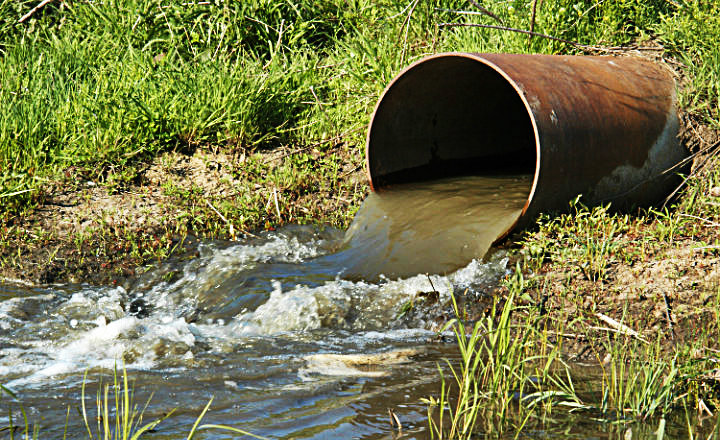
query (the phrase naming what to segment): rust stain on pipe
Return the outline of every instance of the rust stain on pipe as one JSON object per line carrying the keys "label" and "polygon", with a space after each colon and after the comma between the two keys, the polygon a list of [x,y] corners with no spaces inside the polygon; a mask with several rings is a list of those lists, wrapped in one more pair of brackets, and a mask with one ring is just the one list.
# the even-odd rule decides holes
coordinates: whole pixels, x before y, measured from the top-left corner
{"label": "rust stain on pipe", "polygon": [[618,208],[652,203],[666,195],[675,187],[677,170],[666,172],[688,155],[679,143],[674,80],[667,69],[645,60],[634,58],[506,54],[444,53],[428,57],[414,63],[398,75],[385,90],[374,111],[368,132],[366,158],[371,187],[376,190],[393,184],[455,175],[512,172],[534,173],[532,188],[516,226],[524,226],[539,213],[567,209],[568,201],[581,193],[585,204],[611,203]]}

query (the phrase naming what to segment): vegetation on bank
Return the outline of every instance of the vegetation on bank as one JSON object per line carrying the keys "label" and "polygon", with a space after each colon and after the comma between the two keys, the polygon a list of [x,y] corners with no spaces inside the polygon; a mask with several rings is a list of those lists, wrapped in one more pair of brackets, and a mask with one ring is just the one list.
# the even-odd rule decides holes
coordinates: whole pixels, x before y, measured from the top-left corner
{"label": "vegetation on bank", "polygon": [[[457,337],[461,360],[457,365],[447,362],[452,374],[443,376],[439,395],[426,398],[431,438],[446,439],[495,438],[516,438],[526,435],[584,435],[596,431],[589,424],[604,426],[611,438],[665,438],[666,425],[670,424],[668,438],[717,438],[720,426],[717,410],[720,401],[717,362],[713,355],[717,350],[709,333],[695,341],[685,341],[669,349],[661,338],[645,338],[630,327],[606,318],[602,334],[592,333],[600,327],[586,327],[583,334],[535,305],[515,302],[518,291],[511,287],[509,296],[503,302],[496,301],[488,315],[469,326],[460,319],[448,323]],[[590,353],[589,359],[582,363],[570,362],[564,345],[566,340],[584,338]],[[458,317],[465,315],[455,305]]]}
{"label": "vegetation on bank", "polygon": [[[177,251],[188,234],[225,239],[287,223],[321,222],[345,227],[368,189],[362,177],[365,126],[380,92],[399,70],[422,55],[444,51],[469,51],[583,54],[620,54],[627,48],[639,47],[638,53],[663,60],[676,70],[681,87],[680,107],[688,111],[689,120],[716,127],[718,118],[718,6],[715,2],[671,1],[484,1],[490,16],[463,0],[430,2],[415,0],[329,0],[318,3],[303,0],[179,2],[141,0],[98,2],[52,1],[35,10],[35,1],[7,1],[0,4],[0,269],[3,276],[40,282],[93,280],[106,283],[133,272],[133,268]],[[193,155],[220,174],[209,186],[225,188],[216,192],[199,183],[206,175],[177,185],[170,177],[188,172],[176,164]],[[111,212],[122,196],[151,200],[156,208],[136,217]],[[531,31],[554,38],[467,26],[479,24]],[[166,169],[161,180],[147,177],[155,166]],[[75,212],[56,214],[57,207],[76,206]]]}
{"label": "vegetation on bank", "polygon": [[[540,4],[533,16],[533,1],[493,1],[484,4],[495,16],[459,14],[451,11],[474,8],[465,1],[422,2],[414,0],[356,1],[310,1],[178,2],[137,0],[99,3],[80,1],[50,2],[19,24],[18,20],[35,6],[35,1],[4,2],[0,7],[0,201],[5,211],[15,215],[42,202],[50,182],[95,181],[122,190],[140,171],[141,164],[165,151],[191,151],[202,148],[248,153],[280,146],[306,147],[317,144],[321,151],[341,142],[361,151],[364,125],[380,91],[404,65],[424,54],[450,50],[501,52],[557,53],[606,52],[605,47],[633,44],[665,47],[664,55],[684,64],[682,73],[689,83],[681,97],[681,106],[709,121],[717,121],[718,86],[717,5],[713,2],[630,1],[592,2],[553,1]],[[494,24],[551,35],[580,45],[500,30],[442,26],[453,22]]]}
{"label": "vegetation on bank", "polygon": [[[89,271],[117,270],[166,256],[182,245],[187,234],[224,238],[292,221],[346,224],[367,189],[349,178],[362,167],[364,127],[379,93],[398,70],[424,54],[453,50],[464,51],[622,55],[631,52],[667,63],[677,75],[684,130],[683,141],[696,153],[694,170],[677,197],[666,206],[631,214],[615,214],[607,207],[583,208],[581,199],[574,201],[569,214],[540,219],[535,229],[515,237],[516,273],[505,281],[506,300],[481,320],[469,322],[461,310],[454,324],[464,357],[439,395],[431,398],[430,428],[438,437],[465,438],[479,432],[491,436],[553,427],[552,414],[570,410],[621,428],[637,420],[650,421],[661,439],[666,418],[680,413],[692,434],[697,417],[718,412],[717,354],[720,331],[720,286],[699,277],[719,261],[720,169],[718,162],[720,119],[720,3],[711,1],[661,0],[568,1],[492,0],[481,2],[492,16],[464,1],[381,0],[164,2],[132,0],[123,2],[55,1],[17,23],[37,2],[8,0],[0,5],[0,267],[44,281],[64,280],[83,261],[93,261]],[[92,198],[99,188],[107,194],[153,196],[167,207],[164,220],[144,230],[103,215],[68,233],[45,229],[46,223],[38,222],[38,208],[58,203],[57,193],[69,192]],[[221,167],[228,192],[220,194],[196,184],[155,183],[147,176],[153,165],[175,170],[178,155],[192,157],[202,151],[205,166]],[[568,359],[592,360],[601,373],[583,389]],[[509,30],[467,26],[478,24],[536,32],[536,37]],[[40,274],[23,272],[29,261],[47,268]],[[339,196],[345,201],[315,208],[310,204]],[[52,250],[36,256],[31,249]]]}
{"label": "vegetation on bank", "polygon": [[[147,401],[142,408],[135,400],[135,390],[129,382],[129,376],[124,366],[120,373],[115,367],[112,374],[112,382],[104,385],[101,381],[95,395],[95,408],[88,408],[87,401],[92,399],[86,393],[87,371],[84,377],[80,397],[81,401],[77,411],[82,421],[88,439],[117,440],[137,440],[147,433],[152,433],[159,424],[172,416],[176,408],[149,422],[144,420],[145,412],[151,402]],[[0,429],[0,431],[8,431],[11,440],[17,435],[19,439],[29,440],[43,438],[40,428],[29,419],[23,405],[18,403],[22,420],[13,420],[12,406],[9,406],[8,425]],[[223,431],[256,439],[267,440],[266,438],[232,426],[213,424],[200,424],[203,418],[210,408],[213,400],[211,398],[188,431],[187,440],[192,440],[198,432],[205,430]],[[0,399],[18,401],[18,395],[0,384]],[[70,406],[68,409],[62,439],[68,438],[68,425],[70,414]]]}
{"label": "vegetation on bank", "polygon": [[[133,268],[177,251],[188,234],[225,239],[287,223],[325,223],[345,227],[368,190],[362,175],[365,126],[380,92],[399,70],[422,55],[444,51],[471,51],[582,54],[622,54],[637,47],[637,54],[665,62],[676,71],[681,89],[679,106],[687,111],[687,121],[718,127],[718,6],[715,2],[671,1],[484,1],[490,16],[463,0],[433,2],[414,0],[243,1],[171,2],[142,0],[98,2],[52,1],[35,10],[35,1],[7,1],[0,4],[0,263],[1,276],[41,282],[82,281],[109,282],[132,273]],[[182,157],[194,157],[220,174],[208,183],[224,191],[212,191],[200,183],[204,175],[178,184],[173,178],[188,172]],[[134,217],[111,212],[120,198],[149,199],[156,208]],[[532,31],[550,38],[511,31],[465,26],[477,24]],[[151,179],[148,174],[157,166],[166,170],[161,179]]]}

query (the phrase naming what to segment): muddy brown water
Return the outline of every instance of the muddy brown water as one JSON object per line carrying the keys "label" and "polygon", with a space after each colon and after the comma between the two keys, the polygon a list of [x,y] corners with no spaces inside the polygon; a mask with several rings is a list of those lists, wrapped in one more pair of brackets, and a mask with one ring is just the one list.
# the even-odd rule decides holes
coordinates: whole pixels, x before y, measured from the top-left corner
{"label": "muddy brown water", "polygon": [[[152,396],[144,417],[147,422],[176,407],[176,415],[142,438],[183,439],[210,398],[213,404],[202,422],[232,425],[269,438],[322,439],[428,439],[426,406],[419,399],[439,394],[438,364],[457,358],[454,344],[440,342],[421,312],[411,322],[397,317],[402,306],[419,294],[436,288],[442,301],[458,290],[480,295],[508,273],[507,260],[501,251],[482,261],[496,236],[516,219],[529,190],[529,177],[462,178],[395,188],[370,196],[347,232],[296,225],[238,242],[200,242],[197,257],[191,260],[166,262],[119,286],[60,285],[40,287],[0,283],[0,382],[19,395],[19,402],[4,395],[0,400],[0,414],[12,413],[16,422],[21,419],[20,401],[43,438],[63,438],[67,407],[71,408],[67,438],[88,438],[78,413],[83,373],[88,372],[86,404],[94,421],[95,394],[100,384],[110,381],[113,367],[125,364],[140,408]],[[594,425],[577,438],[608,438],[615,435]],[[202,431],[196,439],[236,438],[225,431]],[[387,408],[391,408],[403,424],[402,437],[391,426]],[[528,431],[528,437],[563,436],[545,428]],[[573,420],[568,434],[584,425]],[[0,431],[0,439],[10,436],[8,429]],[[8,420],[0,419],[0,429]]]}
{"label": "muddy brown water", "polygon": [[528,176],[463,177],[395,186],[370,194],[359,210],[344,239],[341,251],[331,257],[345,268],[343,276],[374,281],[381,275],[391,278],[406,277],[422,273],[450,273],[485,255],[494,241],[516,221],[527,199],[531,182]]}

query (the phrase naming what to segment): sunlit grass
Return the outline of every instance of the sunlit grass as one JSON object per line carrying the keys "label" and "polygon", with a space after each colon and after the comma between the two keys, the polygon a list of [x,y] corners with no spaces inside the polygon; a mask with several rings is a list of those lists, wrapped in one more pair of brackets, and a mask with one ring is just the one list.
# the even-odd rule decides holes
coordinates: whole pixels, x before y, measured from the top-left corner
{"label": "sunlit grass", "polygon": [[[362,129],[382,88],[409,62],[425,54],[447,50],[543,53],[580,53],[576,47],[559,42],[505,31],[471,28],[442,28],[441,22],[498,23],[486,16],[455,14],[454,10],[474,9],[468,2],[453,0],[432,3],[407,0],[311,2],[307,0],[169,3],[158,0],[50,3],[22,23],[16,21],[36,4],[32,2],[4,2],[0,7],[0,202],[5,208],[22,209],[38,197],[45,183],[73,165],[89,170],[90,179],[100,179],[109,168],[118,171],[168,150],[186,150],[201,146],[224,149],[306,145],[329,139],[341,139],[362,148]],[[540,3],[531,23],[533,1],[492,1],[482,3],[507,26],[548,34],[588,45],[615,45],[658,37],[682,63],[692,86],[680,97],[683,107],[716,121],[718,88],[717,4],[691,1],[607,2],[557,0]]]}
{"label": "sunlit grass", "polygon": [[[525,429],[549,429],[566,426],[563,420],[578,416],[590,418],[600,425],[631,425],[636,422],[665,424],[665,419],[683,414],[711,414],[720,402],[716,393],[715,360],[711,357],[697,355],[699,345],[680,345],[670,352],[659,345],[618,333],[588,341],[594,350],[603,350],[595,363],[584,361],[584,368],[589,368],[590,376],[576,377],[582,367],[564,362],[561,343],[566,331],[563,323],[541,318],[536,312],[515,303],[515,293],[511,293],[507,300],[493,312],[470,327],[459,318],[447,324],[454,333],[460,358],[458,362],[448,363],[449,377],[440,368],[441,384],[439,393],[423,400],[428,406],[428,424],[433,439],[469,439],[481,434],[493,436],[521,435]],[[687,428],[690,433],[699,428],[688,422]],[[456,305],[456,314],[462,316]]]}
{"label": "sunlit grass", "polygon": [[456,339],[460,357],[459,365],[447,361],[452,376],[448,379],[440,368],[441,388],[438,396],[425,399],[428,406],[428,416],[431,434],[436,439],[468,439],[476,436],[476,431],[500,433],[511,430],[521,430],[528,420],[551,412],[553,406],[560,405],[575,407],[583,407],[574,390],[567,366],[560,357],[560,347],[548,341],[546,329],[538,326],[540,319],[536,313],[518,307],[515,303],[515,297],[512,293],[503,304],[496,303],[489,315],[479,320],[469,329],[463,319],[463,314],[452,297],[457,318],[449,322],[446,327],[451,329]]}

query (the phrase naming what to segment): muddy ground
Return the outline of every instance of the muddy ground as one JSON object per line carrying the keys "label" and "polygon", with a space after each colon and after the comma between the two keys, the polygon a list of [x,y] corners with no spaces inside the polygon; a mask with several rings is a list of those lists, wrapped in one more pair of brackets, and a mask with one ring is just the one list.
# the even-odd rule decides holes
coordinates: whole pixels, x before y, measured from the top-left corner
{"label": "muddy ground", "polygon": [[[49,184],[37,208],[25,213],[7,217],[0,227],[0,279],[31,284],[72,283],[106,284],[119,282],[148,264],[194,252],[193,243],[200,238],[236,240],[289,223],[309,223],[321,219],[332,226],[345,227],[368,190],[356,150],[341,143],[321,151],[311,148],[279,148],[271,151],[237,152],[198,148],[191,152],[170,151],[137,166],[123,176],[108,173],[100,179],[89,178],[85,170],[67,170],[64,180]],[[335,168],[333,176],[316,175],[288,184],[283,184],[282,176],[295,170],[298,161],[311,168],[318,161],[331,162]]]}

